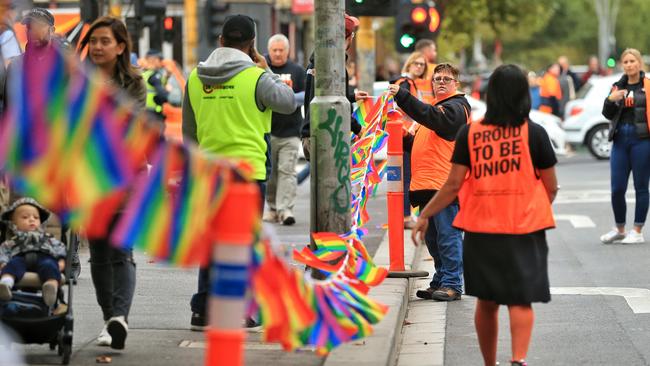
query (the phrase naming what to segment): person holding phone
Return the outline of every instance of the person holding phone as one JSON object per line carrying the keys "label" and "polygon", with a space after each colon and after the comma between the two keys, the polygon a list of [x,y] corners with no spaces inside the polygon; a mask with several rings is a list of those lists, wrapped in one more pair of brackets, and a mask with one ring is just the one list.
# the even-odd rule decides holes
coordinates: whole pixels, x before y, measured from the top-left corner
{"label": "person holding phone", "polygon": [[[188,78],[182,109],[182,127],[184,139],[196,142],[201,150],[221,156],[246,160],[253,168],[252,178],[257,181],[261,191],[260,216],[263,208],[265,190],[265,183],[268,177],[266,164],[268,145],[264,135],[270,133],[272,112],[288,114],[295,110],[294,91],[269,69],[265,58],[254,49],[255,35],[255,21],[247,15],[232,15],[227,18],[222,28],[223,32],[219,39],[220,47],[214,50],[210,56],[193,70]],[[192,313],[191,326],[192,330],[201,330],[206,324],[206,304],[209,281],[209,268],[204,268],[199,271],[198,292],[192,297],[191,304]],[[247,319],[247,325],[254,326],[254,321]]]}
{"label": "person holding phone", "polygon": [[[613,84],[611,91],[604,102],[602,114],[610,121],[609,140],[613,142],[610,157],[611,179],[611,203],[614,214],[615,228],[600,237],[602,243],[607,244],[618,242],[625,244],[644,243],[642,231],[648,212],[650,198],[648,186],[650,181],[650,143],[649,122],[647,116],[648,97],[647,90],[650,86],[650,82],[643,71],[644,66],[641,54],[638,50],[629,48],[622,52],[621,61],[624,73],[620,80]],[[626,219],[626,193],[630,174],[632,172],[636,199],[633,229],[626,233],[625,229]]]}

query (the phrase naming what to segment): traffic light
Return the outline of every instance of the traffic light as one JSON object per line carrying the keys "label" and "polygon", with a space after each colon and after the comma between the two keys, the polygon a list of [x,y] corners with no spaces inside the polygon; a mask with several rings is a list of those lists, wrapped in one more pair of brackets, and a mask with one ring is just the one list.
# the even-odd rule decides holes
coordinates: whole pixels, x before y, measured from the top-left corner
{"label": "traffic light", "polygon": [[606,61],[606,66],[609,68],[614,68],[616,65],[616,59],[613,54],[610,54],[610,55]]}
{"label": "traffic light", "polygon": [[146,24],[155,22],[155,18],[160,18],[164,17],[166,10],[167,4],[167,0],[134,0],[133,4],[134,8],[135,17],[141,20],[143,20]]}
{"label": "traffic light", "polygon": [[208,42],[213,47],[218,44],[218,39],[222,31],[222,28],[226,18],[228,16],[229,4],[220,4],[215,0],[208,0],[205,4],[206,23],[205,23]]}
{"label": "traffic light", "polygon": [[370,16],[389,17],[394,16],[395,8],[395,1],[391,0],[346,0],[346,12],[353,16]]}
{"label": "traffic light", "polygon": [[403,53],[409,53],[414,51],[414,47],[417,40],[426,38],[431,39],[435,38],[440,28],[441,18],[439,13],[436,7],[424,2],[413,3],[413,1],[404,2],[398,7],[395,22],[395,31],[396,51]]}
{"label": "traffic light", "polygon": [[163,35],[164,41],[168,42],[172,42],[174,38],[174,18],[172,17],[165,17],[163,21]]}

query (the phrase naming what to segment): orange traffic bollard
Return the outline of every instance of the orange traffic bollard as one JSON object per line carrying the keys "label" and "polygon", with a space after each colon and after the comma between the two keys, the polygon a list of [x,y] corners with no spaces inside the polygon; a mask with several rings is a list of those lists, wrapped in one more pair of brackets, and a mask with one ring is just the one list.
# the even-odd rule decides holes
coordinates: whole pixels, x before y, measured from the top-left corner
{"label": "orange traffic bollard", "polygon": [[403,189],[403,155],[402,132],[402,125],[401,121],[388,120],[386,129],[389,134],[387,148],[387,164],[386,168],[387,186],[388,229],[389,241],[390,271],[405,271],[404,258],[404,217],[403,213],[404,207],[403,199],[404,194]]}
{"label": "orange traffic bollard", "polygon": [[215,240],[210,275],[210,297],[208,301],[208,326],[206,332],[207,343],[205,365],[243,366],[243,343],[245,339],[245,332],[241,325],[245,315],[245,298],[249,277],[249,266],[251,259],[251,246],[255,238],[254,231],[259,222],[259,187],[253,183],[234,182],[228,190],[213,226]]}
{"label": "orange traffic bollard", "polygon": [[387,164],[386,168],[387,186],[388,231],[389,245],[389,256],[390,264],[388,277],[427,277],[429,272],[423,271],[407,271],[405,267],[404,258],[404,203],[403,178],[403,157],[402,124],[402,120],[389,120],[386,125],[386,129],[389,135],[387,147]]}

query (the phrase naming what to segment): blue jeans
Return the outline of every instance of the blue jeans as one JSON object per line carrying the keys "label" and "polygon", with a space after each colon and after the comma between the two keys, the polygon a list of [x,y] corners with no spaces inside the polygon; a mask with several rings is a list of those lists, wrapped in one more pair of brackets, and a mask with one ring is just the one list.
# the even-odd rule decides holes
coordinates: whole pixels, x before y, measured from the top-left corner
{"label": "blue jeans", "polygon": [[[36,267],[31,270],[37,273],[41,282],[45,282],[52,279],[60,280],[61,276],[57,261],[54,257],[44,253],[37,253],[38,257],[36,263]],[[8,274],[12,275],[16,283],[20,281],[24,276],[27,270],[28,270],[24,255],[18,255],[11,258],[1,272],[1,275]]]}
{"label": "blue jeans", "polygon": [[404,203],[404,217],[406,218],[410,217],[411,213],[411,209],[410,204],[409,195],[411,176],[411,155],[409,151],[404,151],[403,156],[403,181]]}
{"label": "blue jeans", "polygon": [[616,226],[626,225],[626,203],[625,198],[630,172],[632,172],[636,198],[634,225],[643,226],[647,216],[649,205],[650,159],[650,139],[642,139],[638,138],[635,126],[631,124],[623,124],[618,126],[613,142],[610,159],[611,175],[611,198]]}
{"label": "blue jeans", "polygon": [[459,203],[452,203],[437,214],[429,218],[429,223],[428,228],[425,234],[425,240],[428,250],[434,261],[435,273],[430,284],[430,288],[446,287],[462,293],[462,275],[463,271],[462,250],[462,232],[456,228],[452,227],[452,223],[459,210]]}
{"label": "blue jeans", "polygon": [[[197,293],[193,294],[190,303],[192,313],[197,313],[202,315],[206,315],[206,309],[208,294],[210,287],[210,274],[209,267],[205,268],[200,268],[198,275],[198,286]],[[261,194],[261,198],[260,202],[261,206],[260,213],[263,212],[265,199],[266,187],[266,181],[257,181]]]}

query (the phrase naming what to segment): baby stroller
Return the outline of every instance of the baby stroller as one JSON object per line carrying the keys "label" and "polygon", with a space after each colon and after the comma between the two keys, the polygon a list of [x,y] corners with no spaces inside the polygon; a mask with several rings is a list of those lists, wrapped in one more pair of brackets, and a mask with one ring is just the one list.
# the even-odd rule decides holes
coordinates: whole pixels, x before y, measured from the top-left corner
{"label": "baby stroller", "polygon": [[[72,351],[73,325],[74,321],[72,307],[73,288],[71,278],[73,249],[78,245],[78,236],[66,227],[61,226],[61,241],[65,244],[67,252],[66,263],[63,280],[57,295],[57,301],[51,309],[45,304],[39,292],[42,285],[37,274],[28,271],[22,279],[15,286],[16,290],[12,292],[12,300],[0,304],[0,318],[3,325],[8,329],[14,331],[19,338],[17,342],[28,344],[49,344],[51,350],[58,349],[58,355],[62,357],[62,365],[68,365]],[[7,234],[6,226],[0,223],[0,239],[4,240]],[[25,257],[29,267],[30,260],[29,255],[34,253],[28,253]],[[36,256],[32,260],[35,264]]]}

